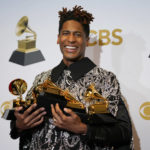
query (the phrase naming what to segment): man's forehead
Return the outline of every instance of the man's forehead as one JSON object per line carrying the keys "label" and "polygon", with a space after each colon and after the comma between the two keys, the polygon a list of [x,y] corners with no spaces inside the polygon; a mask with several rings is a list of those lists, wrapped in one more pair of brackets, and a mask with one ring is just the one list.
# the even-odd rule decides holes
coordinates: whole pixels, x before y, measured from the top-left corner
{"label": "man's forehead", "polygon": [[76,31],[83,32],[83,28],[81,24],[79,22],[72,20],[71,20],[64,22],[64,23],[62,27],[62,31],[66,30],[67,31],[74,31],[72,32]]}

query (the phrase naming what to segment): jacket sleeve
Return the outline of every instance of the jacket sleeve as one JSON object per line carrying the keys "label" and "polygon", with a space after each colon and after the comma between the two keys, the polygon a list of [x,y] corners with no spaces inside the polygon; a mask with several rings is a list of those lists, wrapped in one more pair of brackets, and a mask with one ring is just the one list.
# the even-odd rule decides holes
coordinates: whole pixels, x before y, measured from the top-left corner
{"label": "jacket sleeve", "polygon": [[[126,145],[130,144],[130,143],[132,136],[132,129],[130,119],[128,113],[124,104],[122,100],[121,99],[118,106],[118,110],[116,118],[115,116],[116,122],[113,123],[109,123],[105,124],[105,120],[102,125],[88,125],[88,129],[87,134],[88,140],[96,144],[96,145],[107,146],[111,146],[118,147],[122,145]],[[110,115],[110,118],[111,116],[114,120],[114,117]],[[107,117],[106,120],[107,122]]]}
{"label": "jacket sleeve", "polygon": [[15,121],[11,121],[10,124],[10,130],[11,128],[10,133],[10,137],[13,139],[17,139],[20,135],[20,134],[17,130],[16,126],[16,122]]}
{"label": "jacket sleeve", "polygon": [[[88,128],[87,135],[88,139],[97,145],[110,146],[117,147],[123,145],[130,144],[132,137],[132,128],[130,118],[128,112],[124,103],[122,99],[122,96],[120,90],[120,86],[118,81],[113,73],[109,72],[108,72],[105,77],[103,77],[104,82],[99,86],[102,86],[102,91],[104,91],[100,94],[106,93],[107,97],[111,105],[109,108],[110,112],[111,113],[107,115],[110,117],[104,116],[104,114],[101,114],[97,117],[97,124],[88,124]],[[102,120],[101,118],[103,115],[103,119],[104,118],[102,123],[100,125],[98,122]],[[111,123],[110,119],[111,120],[116,120]]]}

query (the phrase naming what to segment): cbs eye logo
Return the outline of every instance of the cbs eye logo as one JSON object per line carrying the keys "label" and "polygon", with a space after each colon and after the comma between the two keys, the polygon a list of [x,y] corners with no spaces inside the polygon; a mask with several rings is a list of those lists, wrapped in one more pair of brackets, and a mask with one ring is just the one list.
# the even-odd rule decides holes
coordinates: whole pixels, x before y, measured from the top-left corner
{"label": "cbs eye logo", "polygon": [[140,107],[139,112],[141,117],[146,120],[150,120],[150,102],[147,102],[143,103]]}

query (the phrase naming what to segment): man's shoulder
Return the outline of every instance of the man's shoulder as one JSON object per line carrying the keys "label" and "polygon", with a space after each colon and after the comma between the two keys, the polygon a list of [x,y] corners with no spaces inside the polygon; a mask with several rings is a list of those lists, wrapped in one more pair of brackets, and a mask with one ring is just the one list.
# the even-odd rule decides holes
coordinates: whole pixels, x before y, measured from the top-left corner
{"label": "man's shoulder", "polygon": [[52,72],[54,72],[55,68],[57,68],[59,65],[56,66],[46,71],[40,72],[42,73],[37,74],[34,81],[39,84],[43,83],[44,81],[48,79],[51,80],[52,76]]}
{"label": "man's shoulder", "polygon": [[34,82],[37,82],[39,85],[39,83],[43,83],[46,79],[51,79],[51,75],[52,69],[51,69],[47,71],[44,71],[40,73],[37,75],[36,76]]}
{"label": "man's shoulder", "polygon": [[111,71],[110,71],[98,66],[94,67],[93,70],[94,74],[101,75],[99,76],[106,77],[110,77],[111,76],[116,77],[116,75]]}
{"label": "man's shoulder", "polygon": [[40,73],[35,77],[38,77],[36,78],[41,77],[39,78],[51,75],[51,73],[52,69],[48,69],[50,70],[44,71]]}

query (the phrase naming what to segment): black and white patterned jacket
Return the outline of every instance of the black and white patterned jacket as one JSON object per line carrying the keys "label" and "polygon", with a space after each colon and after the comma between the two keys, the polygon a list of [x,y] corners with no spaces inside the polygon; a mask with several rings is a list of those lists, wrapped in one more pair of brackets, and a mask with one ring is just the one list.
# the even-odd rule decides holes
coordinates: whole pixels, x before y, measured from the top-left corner
{"label": "black and white patterned jacket", "polygon": [[[127,111],[122,99],[119,84],[114,74],[96,66],[92,61],[87,58],[83,58],[83,59],[79,61],[74,63],[67,68],[63,62],[63,61],[57,66],[53,69],[42,73],[36,76],[35,80],[33,84],[26,97],[26,100],[30,99],[32,95],[32,90],[38,85],[43,83],[47,79],[51,80],[59,87],[63,89],[68,89],[71,94],[79,101],[83,103],[86,107],[86,102],[83,97],[85,92],[90,84],[94,84],[96,89],[101,95],[109,100],[109,110],[110,114],[107,116],[99,115],[96,122],[100,122],[102,118],[105,118],[107,123],[95,124],[88,124],[88,130],[86,135],[80,135],[76,134],[63,130],[59,129],[53,125],[53,118],[46,118],[43,124],[36,128],[25,131],[19,135],[17,133],[15,127],[15,122],[11,122],[12,129],[11,130],[11,137],[14,138],[20,137],[20,149],[23,150],[77,150],[119,150],[120,147],[123,150],[131,150],[130,144],[131,145],[132,132],[130,119]],[[111,119],[111,118],[117,121],[114,123],[108,123]]]}

